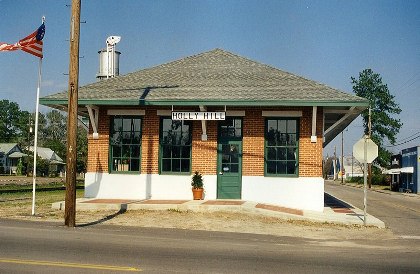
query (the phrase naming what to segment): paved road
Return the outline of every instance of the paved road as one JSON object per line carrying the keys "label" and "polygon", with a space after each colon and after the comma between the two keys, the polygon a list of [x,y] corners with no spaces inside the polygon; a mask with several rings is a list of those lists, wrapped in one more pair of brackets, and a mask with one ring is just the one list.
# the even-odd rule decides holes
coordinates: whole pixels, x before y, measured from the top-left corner
{"label": "paved road", "polygon": [[[413,238],[420,238],[420,196],[412,194],[408,195],[402,193],[387,191],[377,192],[379,191],[369,190],[368,193],[367,212],[385,222],[386,226],[390,228],[394,233],[402,237]],[[325,192],[326,192],[363,210],[363,188],[358,188],[350,186],[342,185],[340,183],[329,181],[325,181]]]}
{"label": "paved road", "polygon": [[420,273],[419,242],[400,239],[374,240],[368,239],[339,241],[335,239],[316,240],[307,238],[279,237],[249,234],[163,229],[123,227],[99,225],[89,227],[67,228],[57,224],[41,222],[25,222],[0,219],[0,273],[118,273],[142,271],[146,273],[356,273]]}

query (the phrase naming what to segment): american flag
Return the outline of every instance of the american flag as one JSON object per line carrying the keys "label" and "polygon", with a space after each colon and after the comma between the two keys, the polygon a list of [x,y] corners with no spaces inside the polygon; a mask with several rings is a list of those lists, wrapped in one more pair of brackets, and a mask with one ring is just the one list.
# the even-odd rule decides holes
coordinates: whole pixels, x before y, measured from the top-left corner
{"label": "american flag", "polygon": [[18,42],[14,44],[9,44],[0,42],[0,51],[14,51],[19,49],[26,52],[36,56],[43,59],[43,55],[42,51],[43,47],[43,42],[42,40],[44,36],[45,32],[45,25],[43,22],[42,25],[34,32],[26,37],[22,39]]}

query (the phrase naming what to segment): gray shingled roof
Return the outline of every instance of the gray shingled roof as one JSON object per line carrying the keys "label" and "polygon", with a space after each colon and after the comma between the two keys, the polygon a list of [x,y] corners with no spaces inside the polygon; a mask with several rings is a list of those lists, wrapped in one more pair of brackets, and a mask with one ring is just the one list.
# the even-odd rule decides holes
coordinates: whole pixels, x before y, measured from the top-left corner
{"label": "gray shingled roof", "polygon": [[11,150],[17,146],[19,145],[16,143],[0,143],[0,152],[4,152],[2,153],[6,154],[10,153]]}
{"label": "gray shingled roof", "polygon": [[[220,49],[214,50],[124,75],[100,81],[80,87],[79,92],[79,104],[112,105],[249,105],[282,105],[319,106],[368,106],[368,100],[338,90],[316,82],[248,59]],[[41,98],[41,104],[53,106],[54,105],[67,104],[67,92],[63,92]]]}

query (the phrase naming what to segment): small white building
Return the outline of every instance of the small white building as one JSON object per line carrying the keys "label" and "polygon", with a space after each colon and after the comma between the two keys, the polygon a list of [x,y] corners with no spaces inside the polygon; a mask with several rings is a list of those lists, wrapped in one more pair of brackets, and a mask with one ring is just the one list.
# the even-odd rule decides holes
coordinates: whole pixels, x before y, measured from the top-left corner
{"label": "small white building", "polygon": [[[192,198],[190,180],[195,171],[199,171],[204,177],[205,199],[239,199],[272,204],[292,208],[320,211],[324,210],[324,184],[322,169],[322,152],[324,147],[356,118],[369,105],[367,100],[327,86],[220,49],[206,52],[80,87],[78,95],[78,108],[79,114],[90,118],[88,140],[88,160],[85,184],[85,196],[92,198],[119,199],[160,199],[180,200]],[[66,109],[68,102],[68,91],[40,98],[40,103],[57,109]]]}
{"label": "small white building", "polygon": [[[43,147],[37,147],[37,155],[42,159],[47,161],[50,165],[50,172],[52,171],[58,173],[60,173],[60,176],[63,176],[65,163],[61,157],[57,155],[54,151],[49,148]],[[29,149],[29,151],[33,152],[34,148],[32,145]]]}
{"label": "small white building", "polygon": [[351,156],[344,156],[343,158],[344,178],[361,177],[365,176],[364,175],[363,168],[363,164],[358,161],[355,157]]}

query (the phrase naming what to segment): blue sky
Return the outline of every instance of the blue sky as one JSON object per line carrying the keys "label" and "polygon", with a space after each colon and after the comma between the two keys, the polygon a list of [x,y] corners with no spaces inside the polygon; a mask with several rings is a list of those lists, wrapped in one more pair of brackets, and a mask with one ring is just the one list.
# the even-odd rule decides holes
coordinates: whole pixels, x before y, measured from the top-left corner
{"label": "blue sky", "polygon": [[[79,84],[84,85],[95,81],[99,63],[98,50],[104,48],[106,37],[119,34],[122,38],[116,49],[122,52],[120,59],[120,74],[131,72],[216,48],[221,48],[256,61],[323,83],[352,94],[351,78],[367,67],[380,74],[403,111],[399,116],[404,124],[396,142],[420,132],[420,38],[420,1],[299,1],[193,0],[189,1],[133,0],[91,0],[82,2],[81,25]],[[46,33],[44,39],[44,57],[42,67],[42,80],[41,97],[64,90],[68,84],[69,45],[67,40],[69,35],[70,7],[71,1],[57,0],[30,1],[26,0],[0,0],[0,12],[2,19],[0,26],[0,42],[14,43],[35,30],[41,23],[41,17],[46,15]],[[33,112],[35,108],[38,64],[38,58],[23,52],[0,52],[0,99],[7,99],[18,103],[22,109]],[[354,121],[345,132],[345,154],[351,153],[352,146],[363,134],[360,121]],[[341,152],[341,138],[336,138],[324,151],[331,155],[335,145]],[[420,138],[400,146],[391,148],[395,153],[404,148],[420,144]]]}

